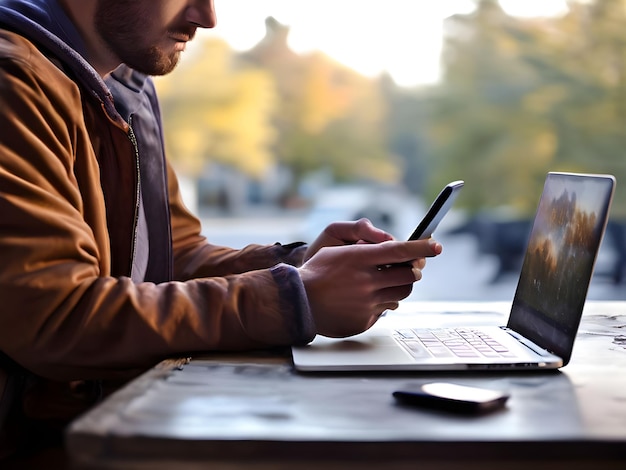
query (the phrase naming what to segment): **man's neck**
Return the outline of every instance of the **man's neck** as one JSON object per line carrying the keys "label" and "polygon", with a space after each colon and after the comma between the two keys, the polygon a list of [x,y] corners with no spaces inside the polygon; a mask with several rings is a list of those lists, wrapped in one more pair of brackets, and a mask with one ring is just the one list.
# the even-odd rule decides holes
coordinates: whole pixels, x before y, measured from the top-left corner
{"label": "man's neck", "polygon": [[77,0],[58,0],[59,4],[65,11],[81,35],[85,44],[87,55],[86,59],[101,77],[106,77],[116,68],[121,64],[120,60],[112,53],[97,32],[94,22],[95,15],[96,1]]}

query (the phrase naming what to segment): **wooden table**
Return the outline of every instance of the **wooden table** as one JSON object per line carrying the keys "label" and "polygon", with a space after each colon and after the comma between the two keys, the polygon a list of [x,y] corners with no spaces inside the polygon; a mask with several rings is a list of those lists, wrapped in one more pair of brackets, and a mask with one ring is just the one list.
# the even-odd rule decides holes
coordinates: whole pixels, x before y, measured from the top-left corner
{"label": "wooden table", "polygon": [[[288,351],[250,353],[241,355],[218,355],[163,361],[70,425],[66,437],[66,449],[76,468],[105,469],[194,469],[198,468],[307,469],[381,468],[385,470],[409,468],[431,469],[526,468],[541,469],[626,469],[626,302],[587,302],[571,363],[557,372],[513,373],[494,372],[414,373],[300,374],[293,370]],[[398,406],[390,394],[399,387],[435,380],[481,386],[510,392],[511,397],[505,410],[479,417],[461,416],[439,411]],[[381,322],[402,324],[418,314],[422,324],[470,324],[474,322],[505,323],[508,304],[499,302],[479,303],[404,302],[399,310],[384,317]],[[434,315],[443,308],[447,313]]]}

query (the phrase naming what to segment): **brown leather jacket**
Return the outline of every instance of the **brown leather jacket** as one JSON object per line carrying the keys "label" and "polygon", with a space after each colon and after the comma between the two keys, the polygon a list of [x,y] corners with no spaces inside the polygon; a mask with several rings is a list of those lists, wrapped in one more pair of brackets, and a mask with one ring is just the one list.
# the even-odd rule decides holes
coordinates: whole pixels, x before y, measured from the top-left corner
{"label": "brown leather jacket", "polygon": [[[133,125],[137,142],[129,136],[131,110],[122,118],[124,103],[116,110],[107,86],[82,75],[84,65],[70,50],[69,54],[15,32],[0,28],[0,442],[3,434],[3,421],[9,414],[65,422],[101,396],[101,380],[124,380],[166,358],[199,351],[232,350],[309,342],[315,334],[303,285],[294,266],[301,262],[302,245],[249,246],[241,251],[209,244],[200,233],[200,222],[187,211],[181,199],[174,173],[164,159],[142,166],[141,160],[160,138],[160,128],[150,129],[145,119]],[[147,189],[149,218],[161,220],[162,226],[150,226],[150,255],[157,259],[148,266],[150,282],[135,283],[129,279],[134,250],[138,181]],[[158,113],[151,80],[145,79],[136,90],[122,79],[133,72],[122,70],[118,81],[150,105],[142,113]]]}

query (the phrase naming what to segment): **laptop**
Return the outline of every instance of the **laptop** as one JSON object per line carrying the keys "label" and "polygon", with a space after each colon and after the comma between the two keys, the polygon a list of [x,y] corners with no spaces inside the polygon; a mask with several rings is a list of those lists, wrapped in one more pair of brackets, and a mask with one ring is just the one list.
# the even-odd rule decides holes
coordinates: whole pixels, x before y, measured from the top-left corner
{"label": "laptop", "polygon": [[347,338],[340,339],[317,336],[309,345],[291,348],[295,369],[304,372],[327,371],[411,371],[558,369],[569,362],[598,252],[606,227],[616,179],[610,175],[551,172],[547,176],[527,245],[519,279],[506,326],[482,326],[423,328],[419,326],[419,317],[415,315],[416,327],[404,325],[399,329],[374,326],[364,333]]}

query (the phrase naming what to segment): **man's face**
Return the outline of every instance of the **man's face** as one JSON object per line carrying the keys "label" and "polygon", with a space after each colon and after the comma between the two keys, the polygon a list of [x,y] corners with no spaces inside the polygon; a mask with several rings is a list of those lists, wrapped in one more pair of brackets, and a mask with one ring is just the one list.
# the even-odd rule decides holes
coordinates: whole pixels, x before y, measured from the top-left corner
{"label": "man's face", "polygon": [[212,2],[191,2],[187,0],[97,0],[95,16],[95,28],[109,50],[123,63],[136,70],[149,75],[163,75],[172,71],[177,64],[186,42],[192,39],[198,26],[203,26],[189,20],[186,13],[190,3],[210,4],[212,9]]}

